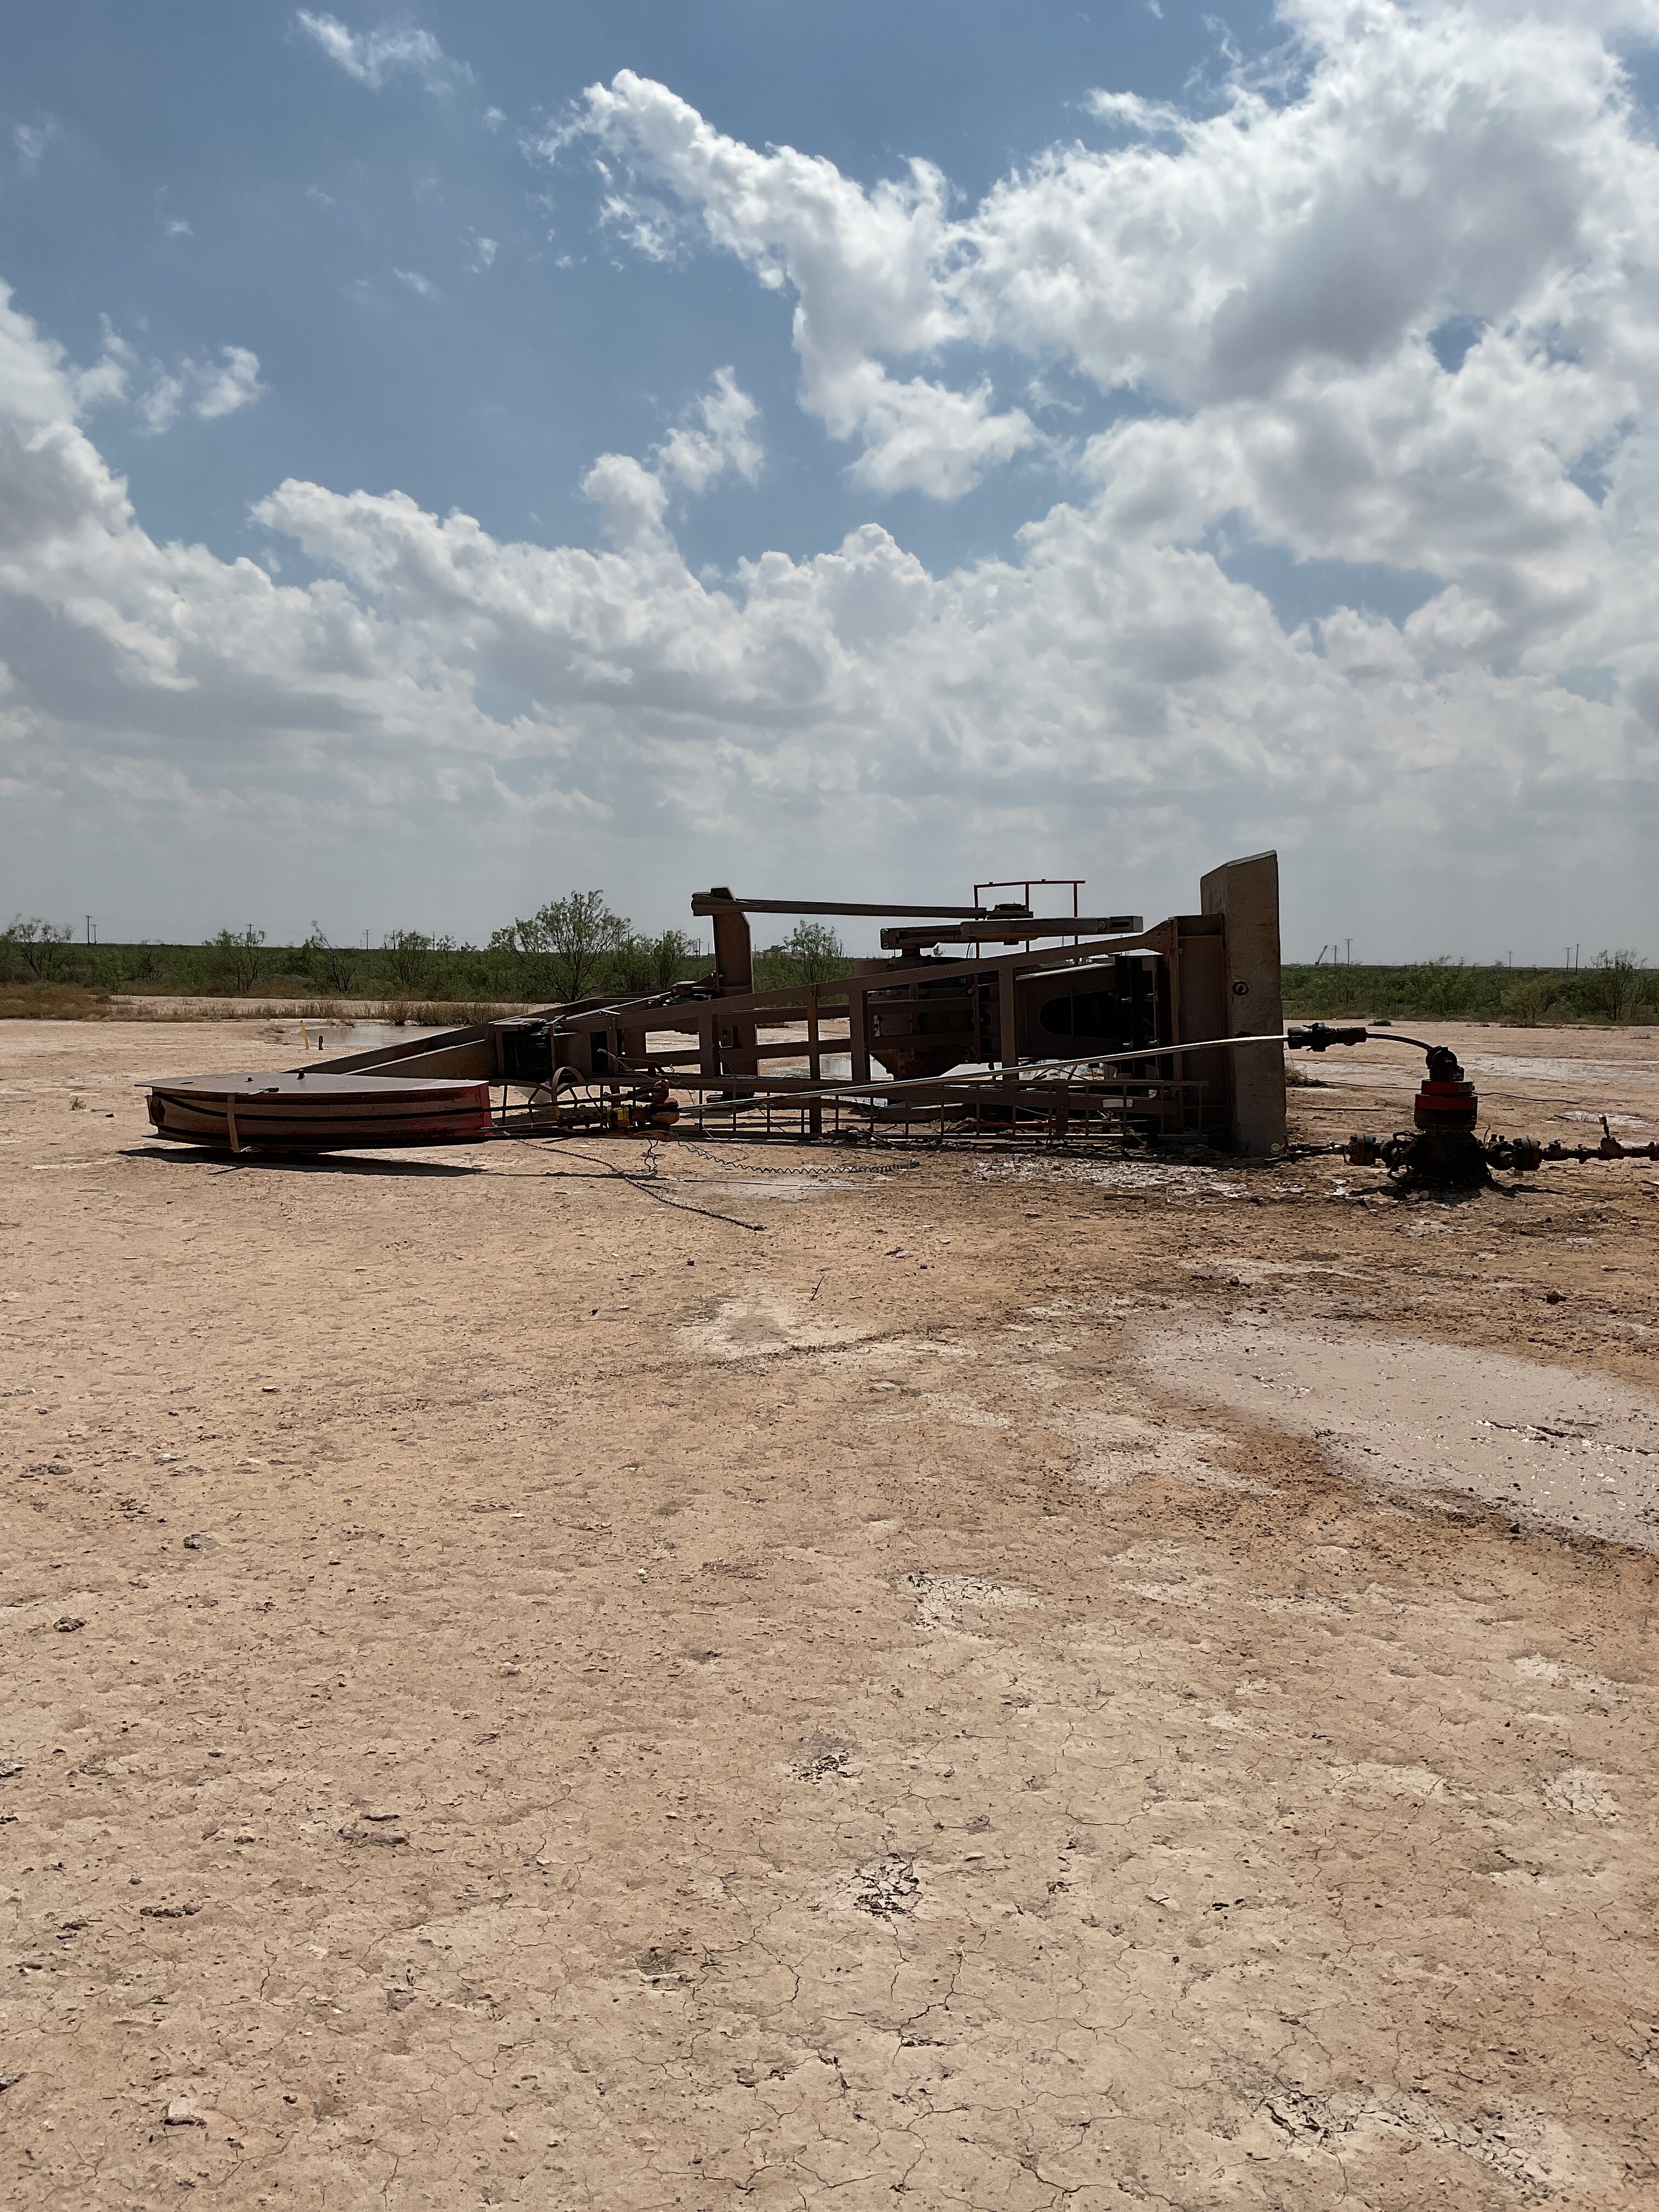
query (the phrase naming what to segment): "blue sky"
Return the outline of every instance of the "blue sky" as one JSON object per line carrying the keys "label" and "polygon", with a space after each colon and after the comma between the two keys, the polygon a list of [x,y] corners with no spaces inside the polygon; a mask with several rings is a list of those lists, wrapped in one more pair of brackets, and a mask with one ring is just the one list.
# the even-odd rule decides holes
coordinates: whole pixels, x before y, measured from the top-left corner
{"label": "blue sky", "polygon": [[[970,4],[211,7],[70,3],[9,24],[0,216],[14,422],[73,423],[78,523],[53,509],[0,587],[8,908],[105,908],[106,934],[204,933],[238,901],[271,930],[389,928],[413,872],[427,913],[468,936],[579,880],[661,924],[704,879],[944,896],[987,869],[1087,874],[1109,902],[1163,910],[1229,850],[1282,846],[1291,941],[1350,934],[1378,955],[1648,939],[1658,675],[1644,564],[1647,268],[1614,242],[1655,196],[1645,106],[1651,1],[1518,15],[1502,4],[1230,10]],[[275,589],[249,600],[236,562],[256,562]],[[484,534],[457,557],[456,513]]]}
{"label": "blue sky", "polygon": [[[726,565],[763,543],[806,555],[878,513],[932,562],[1003,544],[1030,510],[1030,485],[992,483],[947,514],[915,495],[873,505],[844,479],[845,454],[797,409],[787,316],[731,263],[641,264],[596,228],[603,189],[584,160],[552,164],[526,150],[589,85],[628,67],[666,83],[734,137],[803,145],[870,185],[922,155],[969,198],[1058,137],[1103,137],[1080,95],[1103,80],[1172,100],[1223,76],[1224,42],[1272,43],[1271,14],[1257,7],[1224,19],[1193,6],[1012,9],[984,0],[901,0],[896,4],[509,5],[314,9],[367,36],[384,23],[428,32],[455,67],[391,66],[373,89],[334,64],[286,5],[76,4],[20,12],[10,32],[7,120],[53,134],[33,173],[11,178],[4,204],[6,272],[20,305],[81,360],[96,356],[103,318],[162,360],[239,343],[258,353],[269,398],[242,417],[156,440],[131,422],[100,422],[100,441],[156,536],[200,538],[227,558],[254,544],[247,509],[283,476],[408,493],[437,513],[460,505],[496,535],[592,538],[594,518],[578,486],[597,451],[639,452],[734,356],[767,416],[775,464],[759,485],[729,487],[696,514],[687,552]],[[1093,429],[1115,412],[1099,393],[1067,383],[1068,428]]]}

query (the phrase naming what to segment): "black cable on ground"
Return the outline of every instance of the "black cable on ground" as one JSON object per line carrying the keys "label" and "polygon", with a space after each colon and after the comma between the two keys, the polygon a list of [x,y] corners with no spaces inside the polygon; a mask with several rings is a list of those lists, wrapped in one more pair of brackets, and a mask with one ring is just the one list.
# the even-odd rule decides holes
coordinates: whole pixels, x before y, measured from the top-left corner
{"label": "black cable on ground", "polygon": [[[631,1175],[603,1161],[593,1161],[592,1156],[577,1153],[572,1156],[585,1159],[611,1178],[617,1180],[673,1210],[687,1212],[754,1233],[764,1233],[766,1224],[750,1223],[700,1206],[670,1198],[653,1187],[652,1179],[636,1174]],[[526,1142],[550,1141],[532,1136],[519,1139]],[[545,1179],[557,1179],[556,1171],[546,1171]],[[557,1139],[562,1144],[568,1144],[568,1140]]]}

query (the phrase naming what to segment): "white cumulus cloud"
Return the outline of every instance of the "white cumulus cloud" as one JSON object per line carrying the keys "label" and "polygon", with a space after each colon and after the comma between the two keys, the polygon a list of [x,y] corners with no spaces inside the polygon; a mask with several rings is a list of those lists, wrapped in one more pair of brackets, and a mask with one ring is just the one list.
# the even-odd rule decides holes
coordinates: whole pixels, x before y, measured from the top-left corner
{"label": "white cumulus cloud", "polygon": [[[734,362],[644,455],[602,454],[586,475],[602,548],[513,542],[402,495],[285,481],[254,509],[258,540],[297,544],[308,584],[150,536],[76,416],[147,374],[115,349],[83,373],[11,307],[0,318],[0,813],[12,896],[67,851],[168,887],[221,882],[320,912],[307,870],[348,876],[382,904],[416,876],[474,886],[458,925],[482,930],[530,891],[599,880],[643,919],[676,920],[696,880],[749,883],[961,896],[975,872],[1089,873],[1091,896],[1155,912],[1191,901],[1196,870],[1231,852],[1280,847],[1292,936],[1373,932],[1379,951],[1547,951],[1562,936],[1659,948],[1651,855],[1659,830],[1659,578],[1648,520],[1659,491],[1659,163],[1615,47],[1656,27],[1643,5],[1297,3],[1291,53],[1196,114],[1108,98],[1083,142],[1050,149],[967,204],[926,166],[866,187],[815,155],[742,146],[664,88],[628,75],[588,94],[576,126],[611,170],[605,191],[648,197],[674,250],[734,253],[792,313],[803,405],[854,449],[871,502],[917,487],[948,498],[1039,443],[997,380],[1064,390],[1081,412],[1064,498],[1041,497],[1006,552],[930,569],[873,516],[815,553],[754,550],[723,581],[693,569],[677,539],[677,500],[762,470],[758,416]],[[1323,619],[1280,618],[1250,574],[1323,580]]]}
{"label": "white cumulus cloud", "polygon": [[696,404],[690,418],[675,428],[657,451],[660,472],[694,495],[708,489],[729,469],[752,484],[758,477],[765,451],[751,429],[759,412],[755,402],[738,386],[734,369],[728,366],[717,371],[710,388]]}
{"label": "white cumulus cloud", "polygon": [[37,124],[26,123],[16,125],[13,131],[13,143],[21,167],[32,175],[38,168],[48,146],[58,135],[58,125],[49,119]]}
{"label": "white cumulus cloud", "polygon": [[[719,132],[669,89],[628,71],[586,94],[580,128],[628,165],[635,183],[607,195],[605,214],[614,229],[651,258],[667,256],[673,227],[639,178],[670,192],[700,216],[708,241],[744,260],[767,286],[795,291],[794,332],[805,403],[836,437],[861,441],[855,474],[880,492],[918,489],[946,498],[969,489],[988,466],[1008,459],[1036,441],[1036,430],[1020,409],[998,414],[985,381],[964,392],[919,376],[895,379],[880,356],[929,356],[961,334],[960,322],[938,280],[950,233],[945,181],[931,165],[914,162],[907,178],[866,192],[826,161],[784,148],[762,154]],[[568,125],[543,143],[550,157],[571,143]]]}
{"label": "white cumulus cloud", "polygon": [[[1269,82],[1237,72],[1216,110],[1198,115],[1106,90],[1091,105],[1125,143],[1056,146],[961,209],[927,164],[870,189],[789,147],[757,151],[719,132],[670,90],[628,71],[594,88],[547,150],[587,135],[608,163],[696,218],[708,246],[738,255],[765,285],[791,295],[804,405],[862,448],[855,473],[878,493],[918,485],[947,497],[1029,447],[1034,432],[1018,410],[999,410],[984,372],[951,381],[903,368],[1008,353],[1092,386],[1108,418],[1081,453],[1081,485],[1103,526],[1122,539],[1198,547],[1225,526],[1306,559],[1385,565],[1437,579],[1444,588],[1409,623],[1425,665],[1613,669],[1633,705],[1653,695],[1652,577],[1640,554],[1659,334],[1659,155],[1640,120],[1612,35],[1653,35],[1659,19],[1648,0],[1597,9],[1294,0],[1295,65]],[[1443,365],[1441,331],[1455,324],[1475,340],[1454,371]]]}
{"label": "white cumulus cloud", "polygon": [[183,412],[204,420],[219,419],[258,400],[267,388],[260,382],[258,356],[247,349],[228,346],[222,349],[218,359],[199,362],[187,358],[170,371],[152,365],[151,379],[133,401],[138,414],[148,429],[157,435],[172,428]]}
{"label": "white cumulus cloud", "polygon": [[710,386],[653,450],[650,465],[630,455],[603,453],[586,473],[580,488],[599,510],[605,536],[618,549],[678,568],[683,565],[665,526],[671,496],[676,489],[694,498],[706,491],[730,471],[752,484],[757,480],[766,455],[752,428],[759,410],[728,366],[717,371]]}
{"label": "white cumulus cloud", "polygon": [[191,410],[202,419],[216,419],[255,402],[266,390],[260,381],[258,356],[247,348],[228,346],[222,349],[218,362],[190,366],[194,388],[191,402]]}
{"label": "white cumulus cloud", "polygon": [[216,359],[199,361],[186,356],[170,368],[153,358],[147,360],[104,316],[101,353],[96,362],[82,367],[68,362],[58,349],[44,343],[43,358],[50,361],[62,377],[62,387],[77,419],[104,405],[129,403],[147,430],[158,434],[170,429],[185,411],[207,421],[228,416],[265,396],[258,356],[249,349],[231,345],[222,348]]}
{"label": "white cumulus cloud", "polygon": [[372,89],[379,89],[392,73],[404,70],[419,77],[430,90],[444,89],[456,76],[468,76],[466,68],[448,58],[434,35],[424,29],[385,26],[367,33],[355,33],[331,15],[301,9],[296,13],[295,22],[347,74]]}

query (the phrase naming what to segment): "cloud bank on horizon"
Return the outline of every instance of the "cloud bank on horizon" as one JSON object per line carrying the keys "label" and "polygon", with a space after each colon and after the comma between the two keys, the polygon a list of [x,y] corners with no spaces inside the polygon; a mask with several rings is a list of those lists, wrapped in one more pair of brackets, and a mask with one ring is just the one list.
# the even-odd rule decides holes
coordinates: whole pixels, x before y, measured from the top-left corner
{"label": "cloud bank on horizon", "polygon": [[[460,927],[501,918],[490,855],[533,854],[549,889],[600,879],[647,920],[674,920],[698,878],[859,891],[951,889],[994,860],[1090,876],[1115,896],[1270,842],[1285,856],[1291,919],[1310,931],[1337,895],[1395,951],[1430,951],[1422,926],[1547,955],[1557,931],[1659,951],[1651,856],[1659,827],[1659,555],[1652,538],[1659,389],[1659,157],[1620,53],[1659,32],[1656,0],[1553,7],[1292,0],[1285,45],[1194,112],[1105,88],[1090,103],[1099,144],[1054,143],[967,205],[930,164],[869,186],[812,151],[742,143],[664,84],[624,70],[526,140],[545,171],[597,164],[610,249],[628,262],[733,263],[790,315],[800,407],[837,443],[872,519],[810,556],[756,546],[728,573],[695,572],[679,546],[687,501],[767,470],[770,438],[737,358],[689,381],[679,420],[644,454],[596,453],[586,477],[598,544],[512,543],[405,495],[283,480],[252,516],[289,554],[275,564],[155,539],[94,441],[100,407],[215,418],[261,402],[260,360],[237,344],[143,378],[122,341],[83,370],[7,297],[0,313],[0,770],[17,885],[82,843],[142,844],[167,876],[227,851],[258,896],[278,898],[284,852],[352,858],[386,899],[412,866],[470,876]],[[900,494],[951,506],[1000,474],[1030,488],[1032,511],[1007,552],[930,568],[878,515]],[[1355,603],[1287,627],[1232,556],[1242,548],[1419,578],[1420,604],[1400,620]],[[370,95],[400,70],[430,90],[461,75],[427,33],[358,33],[302,10],[303,33]],[[1106,427],[1079,436],[1056,393],[1082,388],[1112,403]],[[50,908],[45,883],[9,902]]]}

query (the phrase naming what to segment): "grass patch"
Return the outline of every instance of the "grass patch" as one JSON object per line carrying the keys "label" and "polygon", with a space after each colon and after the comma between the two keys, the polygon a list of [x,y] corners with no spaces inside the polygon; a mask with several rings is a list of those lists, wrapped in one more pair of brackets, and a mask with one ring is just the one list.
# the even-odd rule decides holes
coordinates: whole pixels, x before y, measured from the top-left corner
{"label": "grass patch", "polygon": [[356,1010],[356,1018],[397,1026],[411,1026],[446,1030],[480,1024],[499,1018],[520,1015],[527,1010],[523,1003],[491,1000],[446,1001],[393,999]]}
{"label": "grass patch", "polygon": [[1519,1027],[1642,1024],[1659,1021],[1659,977],[1628,953],[1602,955],[1595,966],[1573,970],[1471,966],[1447,960],[1400,965],[1285,966],[1282,972],[1283,1004],[1288,1018],[1462,1020]]}
{"label": "grass patch", "polygon": [[118,1011],[112,1009],[107,995],[74,983],[44,982],[24,986],[0,986],[0,1020],[58,1020],[86,1021],[113,1018]]}

